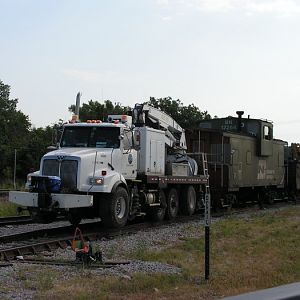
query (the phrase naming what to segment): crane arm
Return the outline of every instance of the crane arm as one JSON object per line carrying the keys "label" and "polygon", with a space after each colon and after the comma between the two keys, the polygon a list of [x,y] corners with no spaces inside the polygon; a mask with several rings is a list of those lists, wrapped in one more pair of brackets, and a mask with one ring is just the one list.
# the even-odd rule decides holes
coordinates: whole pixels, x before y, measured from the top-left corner
{"label": "crane arm", "polygon": [[133,124],[136,126],[142,126],[146,125],[153,128],[160,129],[165,131],[166,140],[166,144],[171,147],[174,148],[186,150],[186,142],[184,129],[177,123],[174,119],[164,112],[158,109],[146,104],[136,104],[133,110]]}

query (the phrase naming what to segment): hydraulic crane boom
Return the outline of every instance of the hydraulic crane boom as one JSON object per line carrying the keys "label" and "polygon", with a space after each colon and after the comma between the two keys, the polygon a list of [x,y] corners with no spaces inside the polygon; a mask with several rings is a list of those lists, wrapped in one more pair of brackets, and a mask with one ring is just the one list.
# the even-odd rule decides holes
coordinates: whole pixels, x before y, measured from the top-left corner
{"label": "hydraulic crane boom", "polygon": [[184,129],[171,117],[162,111],[146,104],[136,104],[133,110],[133,124],[136,126],[141,127],[146,125],[153,128],[160,129],[165,131],[166,141],[165,139],[166,144],[172,148],[177,149],[185,150],[187,149]]}

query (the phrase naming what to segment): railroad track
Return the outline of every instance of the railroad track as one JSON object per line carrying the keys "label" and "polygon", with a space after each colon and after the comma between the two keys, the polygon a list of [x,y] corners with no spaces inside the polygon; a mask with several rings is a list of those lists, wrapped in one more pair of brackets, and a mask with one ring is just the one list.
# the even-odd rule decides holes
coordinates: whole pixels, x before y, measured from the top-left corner
{"label": "railroad track", "polygon": [[[42,238],[58,238],[71,235],[74,233],[75,227],[72,225],[68,225],[64,226],[59,226],[48,228],[43,228],[25,231],[25,232],[14,233],[1,236],[0,237],[0,243],[10,243],[30,240]],[[101,223],[99,222],[94,222],[90,223],[85,223],[80,225],[80,228],[84,231],[91,231],[91,229],[96,227],[97,229],[101,227]]]}
{"label": "railroad track", "polygon": [[11,216],[9,217],[0,217],[0,228],[1,226],[12,225],[20,225],[32,223],[32,218],[29,216]]}
{"label": "railroad track", "polygon": [[[75,228],[72,226],[64,226],[66,227],[53,228],[44,230],[44,229],[17,234],[8,235],[0,237],[0,243],[10,243],[22,240],[22,241],[26,240],[26,243],[12,247],[0,249],[0,260],[5,261],[11,260],[18,256],[31,255],[35,255],[45,251],[50,251],[50,252],[59,248],[64,249],[71,245],[74,235]],[[114,239],[116,236],[133,234],[140,230],[144,230],[160,226],[195,220],[199,220],[200,215],[195,215],[191,217],[180,217],[174,221],[165,221],[157,223],[146,222],[131,224],[121,229],[108,229],[101,226],[101,223],[90,223],[82,224],[79,226],[84,235],[85,240],[90,241],[99,240],[103,238],[108,239]],[[37,238],[39,237],[39,241],[27,241],[34,236]],[[41,236],[45,236],[46,233],[47,238],[40,238]],[[60,235],[60,238],[56,237]],[[52,235],[56,235],[54,236],[50,237]]]}
{"label": "railroad track", "polygon": [[[9,225],[23,225],[27,224],[34,223],[34,222],[31,217],[32,216],[27,216],[24,215],[20,216],[14,216],[4,217],[0,217],[0,227],[6,226]],[[59,221],[66,220],[66,217],[64,216],[58,216],[56,220],[54,221]]]}
{"label": "railroad track", "polygon": [[[42,229],[21,233],[8,235],[0,237],[0,243],[10,243],[18,241],[26,241],[26,243],[13,247],[4,248],[0,249],[0,261],[6,261],[14,259],[16,256],[31,255],[35,255],[45,251],[53,251],[59,248],[64,249],[71,245],[75,228],[71,225],[67,226],[63,226],[52,228]],[[197,214],[190,217],[180,216],[175,221],[165,221],[153,223],[151,222],[143,222],[131,224],[121,229],[108,229],[101,226],[101,222],[96,222],[80,224],[79,226],[84,235],[84,239],[88,241],[100,240],[101,238],[111,239],[121,235],[128,235],[133,234],[140,230],[144,230],[166,225],[189,222],[199,220],[203,220],[203,216],[201,214]],[[241,214],[253,212],[253,209],[245,209],[241,210],[233,210],[228,214],[220,213],[213,216],[216,219],[224,216]],[[285,203],[284,206],[291,205]],[[33,241],[31,239],[39,239]]]}

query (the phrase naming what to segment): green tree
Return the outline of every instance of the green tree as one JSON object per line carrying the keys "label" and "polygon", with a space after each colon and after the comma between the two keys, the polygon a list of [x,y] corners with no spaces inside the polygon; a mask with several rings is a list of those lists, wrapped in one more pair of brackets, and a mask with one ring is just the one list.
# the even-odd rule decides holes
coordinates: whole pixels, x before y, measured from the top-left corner
{"label": "green tree", "polygon": [[12,178],[13,169],[14,163],[14,149],[22,148],[25,144],[27,146],[29,130],[31,125],[28,117],[19,110],[17,110],[18,99],[9,99],[10,95],[10,86],[5,84],[0,80],[0,148],[0,182],[3,182],[8,177]]}
{"label": "green tree", "polygon": [[211,118],[207,111],[200,111],[200,109],[193,104],[189,104],[188,106],[183,105],[180,99],[175,100],[170,97],[158,98],[150,97],[150,100],[146,103],[156,108],[158,108],[165,112],[173,118],[182,127],[186,129],[189,128],[193,128],[198,126],[200,120],[207,119]]}
{"label": "green tree", "polygon": [[[211,118],[207,111],[201,111],[198,107],[193,104],[186,106],[179,99],[175,100],[170,97],[158,98],[150,97],[150,101],[144,102],[165,112],[169,115],[175,120],[184,128],[192,128],[197,127],[200,120],[207,119]],[[131,108],[122,106],[119,102],[114,104],[109,100],[104,101],[104,103],[100,103],[97,101],[90,100],[87,104],[83,103],[82,107],[80,107],[79,116],[80,120],[83,121],[97,119],[99,119],[103,121],[107,120],[107,114],[126,114]],[[70,112],[75,112],[75,105],[71,105],[69,108]]]}
{"label": "green tree", "polygon": [[[88,120],[100,120],[104,121],[107,120],[107,115],[110,114],[126,114],[128,110],[128,108],[127,107],[123,107],[120,103],[116,103],[114,104],[109,100],[104,101],[104,103],[100,103],[97,101],[90,100],[87,104],[83,103],[82,107],[80,107],[79,114],[79,119],[84,122]],[[75,105],[71,105],[68,110],[74,113],[75,111]]]}
{"label": "green tree", "polygon": [[13,178],[15,158],[15,152],[17,156],[16,165],[16,178],[24,182],[26,180],[26,176],[32,169],[37,170],[39,169],[40,161],[41,158],[47,151],[48,146],[55,143],[57,139],[56,133],[62,124],[61,120],[56,124],[42,128],[32,128],[28,116],[17,109],[18,99],[10,99],[10,86],[0,81],[0,183],[8,183],[12,182]]}
{"label": "green tree", "polygon": [[25,178],[26,174],[34,170],[34,171],[39,170],[40,160],[44,154],[48,151],[47,147],[54,144],[55,135],[55,130],[52,126],[48,126],[44,128],[41,127],[37,128],[32,128],[29,133],[28,138],[28,142],[26,146],[18,150],[18,166],[17,173],[21,178]]}

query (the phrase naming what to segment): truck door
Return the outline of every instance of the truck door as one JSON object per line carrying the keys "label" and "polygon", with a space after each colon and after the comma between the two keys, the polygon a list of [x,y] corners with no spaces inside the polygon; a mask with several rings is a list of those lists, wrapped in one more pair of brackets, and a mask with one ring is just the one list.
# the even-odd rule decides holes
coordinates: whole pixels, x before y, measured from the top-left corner
{"label": "truck door", "polygon": [[137,175],[137,154],[136,150],[132,149],[132,131],[124,129],[123,136],[123,145],[122,164],[122,168],[121,172],[125,179],[135,179]]}

